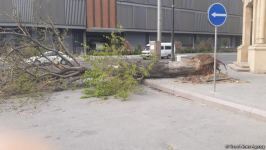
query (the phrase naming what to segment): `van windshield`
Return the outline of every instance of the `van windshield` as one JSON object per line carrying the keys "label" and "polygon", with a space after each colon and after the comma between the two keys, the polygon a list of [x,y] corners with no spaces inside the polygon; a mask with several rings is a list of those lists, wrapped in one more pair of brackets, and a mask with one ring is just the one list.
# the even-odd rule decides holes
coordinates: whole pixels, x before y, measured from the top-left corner
{"label": "van windshield", "polygon": [[165,49],[169,49],[168,50],[173,48],[170,46],[165,46]]}
{"label": "van windshield", "polygon": [[147,50],[150,50],[150,46],[146,46],[145,49],[145,50],[149,51]]}

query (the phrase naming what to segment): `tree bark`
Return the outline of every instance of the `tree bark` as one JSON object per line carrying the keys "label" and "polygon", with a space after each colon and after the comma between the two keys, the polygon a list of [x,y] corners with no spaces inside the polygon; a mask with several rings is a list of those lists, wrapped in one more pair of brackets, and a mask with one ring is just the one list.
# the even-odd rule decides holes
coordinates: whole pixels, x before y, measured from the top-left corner
{"label": "tree bark", "polygon": [[[206,54],[202,54],[189,58],[185,58],[181,61],[180,62],[176,62],[164,60],[160,60],[154,65],[152,70],[150,71],[150,75],[146,78],[172,78],[181,76],[198,75],[206,75],[213,74],[214,66],[214,58],[210,55]],[[226,69],[227,69],[225,64],[221,61],[217,60],[216,68],[219,72],[221,71],[220,66],[222,65]]]}
{"label": "tree bark", "polygon": [[153,68],[150,72],[150,75],[146,78],[172,78],[180,76],[185,76],[189,75],[196,74],[197,70],[196,66],[191,64],[187,62],[186,63],[182,62],[178,62],[164,61],[160,61],[156,63]]}

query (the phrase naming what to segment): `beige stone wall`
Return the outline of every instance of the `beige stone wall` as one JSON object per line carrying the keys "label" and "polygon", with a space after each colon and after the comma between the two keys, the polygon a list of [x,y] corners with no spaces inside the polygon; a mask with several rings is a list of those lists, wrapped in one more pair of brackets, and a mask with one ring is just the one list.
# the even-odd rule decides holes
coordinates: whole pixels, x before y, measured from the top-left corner
{"label": "beige stone wall", "polygon": [[266,73],[266,0],[243,0],[243,11],[244,9],[243,16],[243,35],[242,44],[238,49],[237,62],[238,64],[245,63],[249,63],[251,72],[258,73]]}
{"label": "beige stone wall", "polygon": [[252,6],[249,4],[251,4],[250,0],[243,0],[243,31],[242,40],[242,44],[238,49],[237,62],[240,64],[244,62],[248,62],[248,48],[251,44],[252,30],[252,26],[253,10]]}
{"label": "beige stone wall", "polygon": [[266,73],[266,63],[265,65],[266,61],[266,45],[264,45],[260,47],[259,46],[251,47],[249,49],[249,59],[250,71],[254,73]]}

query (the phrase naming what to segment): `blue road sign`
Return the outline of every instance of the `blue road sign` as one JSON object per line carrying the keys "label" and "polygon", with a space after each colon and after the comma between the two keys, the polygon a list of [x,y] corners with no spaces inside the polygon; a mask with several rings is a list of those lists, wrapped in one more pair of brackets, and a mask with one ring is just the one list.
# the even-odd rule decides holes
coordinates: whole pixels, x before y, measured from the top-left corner
{"label": "blue road sign", "polygon": [[226,9],[224,5],[220,3],[215,3],[211,5],[208,10],[208,17],[209,21],[213,26],[218,27],[223,25],[226,21],[227,17],[227,13]]}

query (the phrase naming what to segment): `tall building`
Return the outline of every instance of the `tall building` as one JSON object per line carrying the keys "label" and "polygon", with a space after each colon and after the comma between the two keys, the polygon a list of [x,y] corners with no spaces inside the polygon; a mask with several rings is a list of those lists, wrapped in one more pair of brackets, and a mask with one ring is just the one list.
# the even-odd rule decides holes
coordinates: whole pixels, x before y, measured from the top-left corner
{"label": "tall building", "polygon": [[[97,47],[97,44],[103,42],[103,34],[108,34],[119,29],[133,47],[139,45],[143,47],[150,41],[156,40],[157,14],[157,0],[0,0],[0,26],[5,27],[16,26],[16,21],[9,16],[17,15],[25,26],[31,27],[39,24],[40,20],[44,20],[48,17],[52,19],[57,28],[68,29],[68,33],[66,39],[69,49],[75,53],[83,52],[82,43],[86,41],[93,48]],[[207,19],[207,8],[214,2],[219,2],[224,4],[227,8],[229,16],[227,22],[223,27],[219,28],[219,46],[225,48],[234,48],[241,44],[240,41],[242,33],[242,0],[175,0],[175,33],[176,41],[182,42],[183,46],[192,47],[203,41],[213,37],[214,28],[209,23]],[[171,8],[172,0],[162,0],[162,10],[163,42],[170,42],[170,34],[172,23],[172,13]]]}

